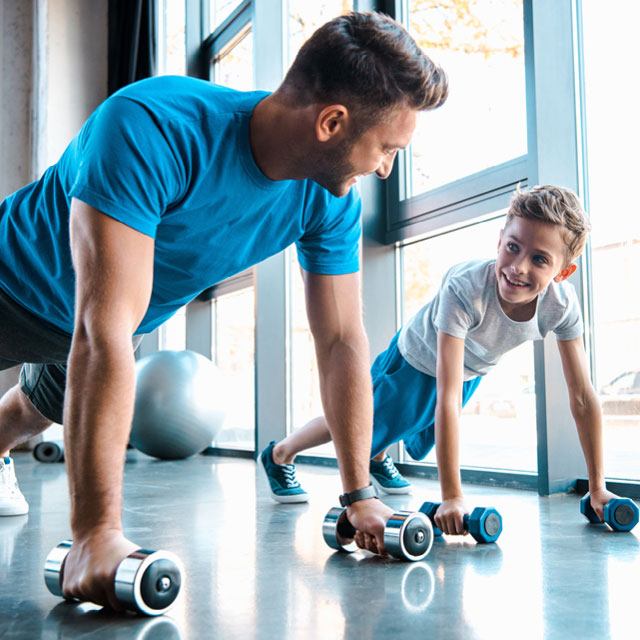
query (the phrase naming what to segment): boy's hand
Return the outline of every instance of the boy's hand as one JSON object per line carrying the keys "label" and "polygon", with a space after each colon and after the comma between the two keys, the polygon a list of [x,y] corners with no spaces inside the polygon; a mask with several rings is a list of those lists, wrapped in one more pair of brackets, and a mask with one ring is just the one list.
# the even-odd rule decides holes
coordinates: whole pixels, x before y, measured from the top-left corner
{"label": "boy's hand", "polygon": [[618,496],[604,488],[593,491],[590,491],[590,503],[593,509],[600,520],[604,522],[604,507],[609,500]]}
{"label": "boy's hand", "polygon": [[453,535],[460,535],[468,533],[464,528],[463,517],[468,511],[465,505],[463,497],[443,500],[434,517],[435,522],[437,526],[443,533]]}

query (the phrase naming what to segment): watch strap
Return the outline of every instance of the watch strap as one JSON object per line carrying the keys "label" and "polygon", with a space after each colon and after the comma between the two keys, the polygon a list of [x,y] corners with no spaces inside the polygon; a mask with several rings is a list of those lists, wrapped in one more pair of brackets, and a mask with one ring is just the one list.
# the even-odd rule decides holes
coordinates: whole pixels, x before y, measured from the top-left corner
{"label": "watch strap", "polygon": [[367,487],[340,495],[339,499],[341,507],[346,507],[358,501],[377,497],[374,486],[370,483]]}

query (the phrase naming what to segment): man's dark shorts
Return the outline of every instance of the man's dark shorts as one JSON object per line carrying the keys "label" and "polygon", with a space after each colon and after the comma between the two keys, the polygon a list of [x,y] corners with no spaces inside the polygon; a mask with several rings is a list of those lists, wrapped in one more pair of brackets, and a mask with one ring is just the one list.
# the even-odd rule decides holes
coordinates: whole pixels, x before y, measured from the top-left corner
{"label": "man's dark shorts", "polygon": [[[21,306],[0,289],[0,371],[22,364],[20,375],[20,387],[38,411],[53,422],[62,423],[68,357],[72,336],[47,323]],[[139,344],[141,337],[135,337],[135,345]]]}

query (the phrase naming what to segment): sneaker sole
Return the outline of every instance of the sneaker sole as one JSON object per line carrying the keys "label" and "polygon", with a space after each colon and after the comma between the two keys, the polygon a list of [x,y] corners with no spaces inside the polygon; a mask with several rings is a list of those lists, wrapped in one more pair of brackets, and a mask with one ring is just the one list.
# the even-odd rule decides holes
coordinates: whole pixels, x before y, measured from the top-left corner
{"label": "sneaker sole", "polygon": [[278,503],[304,503],[308,502],[308,494],[303,494],[285,495],[281,496],[274,493],[271,487],[270,481],[261,459],[259,466],[267,484],[271,498]]}
{"label": "sneaker sole", "polygon": [[390,495],[411,494],[413,488],[411,485],[407,487],[403,487],[393,488],[384,487],[373,475],[370,475],[370,480],[374,485],[377,491],[385,494]]}
{"label": "sneaker sole", "polygon": [[0,507],[0,517],[9,516],[14,516],[27,515],[29,511],[28,504],[26,507]]}

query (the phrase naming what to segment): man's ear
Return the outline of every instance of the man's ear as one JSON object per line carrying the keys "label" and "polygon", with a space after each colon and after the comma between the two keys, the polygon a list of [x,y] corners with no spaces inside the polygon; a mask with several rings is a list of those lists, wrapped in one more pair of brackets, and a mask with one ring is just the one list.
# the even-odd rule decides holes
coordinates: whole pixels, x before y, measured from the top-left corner
{"label": "man's ear", "polygon": [[334,104],[325,107],[320,111],[316,119],[315,128],[316,136],[319,142],[327,142],[333,139],[342,139],[348,137],[349,113],[347,109],[344,105]]}
{"label": "man's ear", "polygon": [[565,267],[559,274],[554,277],[554,282],[560,282],[567,279],[569,277],[574,273],[577,267],[576,263],[571,263]]}
{"label": "man's ear", "polygon": [[505,229],[501,229],[499,233],[499,239],[497,247],[497,251],[499,252],[502,241],[504,230]]}

